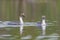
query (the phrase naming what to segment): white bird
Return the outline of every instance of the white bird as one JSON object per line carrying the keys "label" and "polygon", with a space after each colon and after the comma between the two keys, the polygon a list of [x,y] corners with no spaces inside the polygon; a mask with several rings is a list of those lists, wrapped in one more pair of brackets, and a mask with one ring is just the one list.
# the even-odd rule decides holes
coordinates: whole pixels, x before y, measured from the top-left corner
{"label": "white bird", "polygon": [[42,32],[42,34],[45,35],[46,25],[47,27],[45,20],[45,16],[42,16],[42,24],[41,25],[43,34]]}
{"label": "white bird", "polygon": [[23,12],[19,18],[20,20],[20,33],[22,36],[23,31],[23,27],[24,23],[23,20],[24,14]]}

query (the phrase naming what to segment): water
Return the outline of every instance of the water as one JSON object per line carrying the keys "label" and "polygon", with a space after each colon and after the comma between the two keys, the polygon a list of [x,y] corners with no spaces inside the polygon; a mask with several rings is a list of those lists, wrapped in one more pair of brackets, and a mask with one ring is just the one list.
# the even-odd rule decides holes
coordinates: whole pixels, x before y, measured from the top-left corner
{"label": "water", "polygon": [[[32,25],[30,26],[25,27],[25,25],[23,31],[22,36],[21,37],[20,30],[19,31],[20,27],[19,28],[20,25],[19,26],[13,25],[14,27],[12,27],[8,28],[10,27],[3,28],[5,27],[1,28],[0,29],[0,40],[21,40],[19,39],[24,40],[32,40],[30,39],[35,40],[59,40],[60,36],[59,32],[60,32],[60,31],[57,31],[56,30],[57,27],[55,26],[47,26],[46,28],[46,32],[45,30],[46,34],[45,35],[41,35],[43,34],[41,29],[37,27],[33,26],[31,26],[35,23],[32,22],[32,24],[30,23],[25,23],[27,24],[31,24]],[[3,26],[4,26],[4,25],[3,24]],[[2,26],[1,25],[1,27],[2,27]],[[15,27],[15,26],[16,26],[17,27]],[[2,29],[4,30],[1,30]]]}
{"label": "water", "polygon": [[[53,34],[46,36],[40,36],[42,35],[36,36],[37,37],[33,40],[45,40],[46,37],[46,40],[58,40],[59,36],[60,37],[57,33],[53,33]],[[4,40],[2,39],[7,40],[13,40],[17,38],[19,36],[12,37],[12,35],[6,34],[2,34],[4,35],[0,35],[0,39]],[[27,40],[32,39],[32,35],[29,35],[21,37],[21,40]]]}

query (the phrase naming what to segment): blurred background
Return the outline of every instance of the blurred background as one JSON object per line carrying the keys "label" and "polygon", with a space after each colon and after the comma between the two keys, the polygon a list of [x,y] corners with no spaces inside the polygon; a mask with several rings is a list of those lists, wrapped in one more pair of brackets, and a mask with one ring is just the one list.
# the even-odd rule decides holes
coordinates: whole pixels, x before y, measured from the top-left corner
{"label": "blurred background", "polygon": [[[47,17],[45,18],[51,22],[52,21],[58,21],[54,24],[57,24],[55,26],[47,27],[47,35],[51,34],[52,33],[58,33],[60,36],[60,0],[0,0],[0,21],[19,21],[19,17],[22,12],[24,12],[25,16],[24,21],[29,21],[29,22],[33,21],[36,22],[41,20],[41,16],[44,15]],[[34,40],[35,37],[40,34],[41,30],[38,31],[37,29],[39,28],[33,27],[26,27],[28,28],[24,28],[24,31],[23,36],[30,34],[34,37],[33,38],[32,40]],[[20,38],[19,34],[20,36],[19,32],[19,28],[11,28],[11,30],[10,31],[6,31],[6,28],[4,28],[2,33],[2,29],[0,33],[1,33],[1,34],[6,32],[7,33],[14,35],[13,37],[15,37],[16,34],[18,36],[16,40],[19,40],[20,39],[19,36]],[[33,31],[31,31],[32,29]],[[35,30],[33,30],[33,29],[34,29]],[[12,32],[12,30],[13,30],[13,31]]]}

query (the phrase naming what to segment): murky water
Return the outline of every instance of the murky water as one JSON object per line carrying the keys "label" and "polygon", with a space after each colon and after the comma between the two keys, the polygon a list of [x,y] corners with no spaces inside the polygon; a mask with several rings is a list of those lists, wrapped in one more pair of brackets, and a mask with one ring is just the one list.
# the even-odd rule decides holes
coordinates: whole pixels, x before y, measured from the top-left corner
{"label": "murky water", "polygon": [[[36,37],[34,40],[58,40],[60,36],[56,33],[53,33],[53,34],[46,36],[39,36],[41,35],[37,36]],[[0,35],[0,39],[3,40],[18,40],[16,39],[18,36],[13,37],[12,35],[4,34],[2,35]],[[32,39],[32,35],[28,35],[20,38],[22,39],[20,40],[31,40]]]}
{"label": "murky water", "polygon": [[[45,35],[42,35],[43,33],[41,29],[41,28],[33,26],[31,26],[24,27],[23,31],[23,35],[20,35],[20,29],[21,28],[17,27],[13,28],[15,27],[9,28],[10,27],[6,28],[0,28],[0,40],[32,40],[30,39],[35,40],[59,40],[60,36],[60,33],[59,35],[60,30],[56,29],[57,28],[55,24],[55,26],[49,26],[47,27],[45,33],[44,31]],[[4,26],[3,24],[1,27]],[[33,23],[31,24],[33,25]]]}

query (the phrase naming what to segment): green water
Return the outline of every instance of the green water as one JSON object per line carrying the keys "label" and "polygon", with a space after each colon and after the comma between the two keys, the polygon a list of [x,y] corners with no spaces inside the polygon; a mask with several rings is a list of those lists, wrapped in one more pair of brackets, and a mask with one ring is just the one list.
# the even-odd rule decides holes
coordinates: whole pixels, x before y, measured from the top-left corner
{"label": "green water", "polygon": [[[48,3],[37,3],[35,4],[35,10],[34,10],[34,13],[32,9],[32,7],[31,4],[27,3],[27,7],[26,7],[26,17],[24,18],[24,21],[34,21],[36,22],[41,20],[41,16],[44,15],[46,16],[46,20],[49,20],[51,23],[52,21],[57,21],[57,23],[55,23],[56,25],[55,26],[48,26],[46,30],[46,35],[50,35],[54,33],[56,33],[59,34],[60,37],[60,18],[59,17],[60,17],[60,11],[59,10],[60,10],[60,1],[59,0],[55,0],[56,1],[56,4],[55,3],[54,1],[51,0],[49,0]],[[6,1],[3,0],[4,1],[0,0],[0,13],[1,14],[0,17],[1,19],[0,20],[14,20],[15,21],[15,20],[18,20],[18,18],[19,16],[18,16],[19,13],[18,13],[19,11],[16,13],[16,9],[15,9],[16,7],[15,7],[16,6],[15,3],[16,1],[13,1],[12,5],[11,2],[12,0],[10,1],[10,0],[7,1],[7,0]],[[8,38],[8,39],[0,39],[0,40],[20,40],[21,36],[19,31],[19,28],[11,28],[11,30],[7,31],[6,28],[3,28],[3,30],[0,30],[0,32],[1,34],[11,34],[13,36]],[[31,40],[34,40],[38,35],[41,35],[42,30],[36,27],[24,27],[24,32],[22,36],[26,36],[26,35],[32,35],[32,39]],[[41,40],[48,40],[48,38],[46,38]],[[55,7],[54,4],[57,6]],[[54,2],[54,4],[53,3]],[[4,3],[2,4],[2,3]],[[3,6],[5,6],[3,7]],[[34,14],[32,15],[32,14]],[[13,38],[11,39],[11,38]],[[58,40],[59,40],[60,38]],[[21,4],[20,4],[21,5]],[[21,7],[21,6],[20,6]],[[33,13],[32,13],[33,12]],[[8,29],[8,28],[7,28]],[[10,38],[10,39],[9,38]]]}

